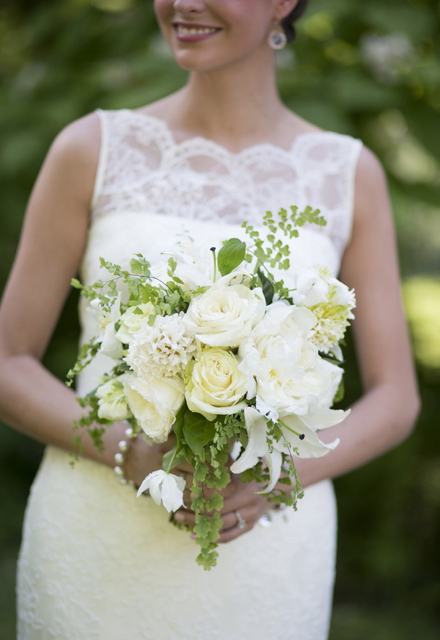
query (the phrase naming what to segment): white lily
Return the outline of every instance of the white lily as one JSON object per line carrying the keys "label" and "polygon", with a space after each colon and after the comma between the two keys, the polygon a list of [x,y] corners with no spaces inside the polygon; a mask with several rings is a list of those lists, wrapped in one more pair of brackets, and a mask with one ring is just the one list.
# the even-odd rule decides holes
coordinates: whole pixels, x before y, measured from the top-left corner
{"label": "white lily", "polygon": [[205,246],[197,244],[189,238],[185,242],[179,243],[176,250],[171,253],[164,253],[164,255],[169,255],[176,259],[177,263],[177,267],[175,273],[184,283],[184,288],[188,290],[212,285],[213,279],[212,275],[213,267],[212,253],[207,251]]}
{"label": "white lily", "polygon": [[282,456],[281,455],[281,449],[276,442],[271,452],[267,443],[267,421],[254,407],[246,407],[244,411],[246,428],[248,433],[248,444],[245,450],[239,459],[235,461],[231,467],[232,473],[241,473],[246,470],[255,466],[260,458],[264,458],[268,466],[270,477],[269,484],[260,493],[265,493],[271,491],[280,477]]}
{"label": "white lily", "polygon": [[122,358],[122,344],[116,337],[115,323],[119,321],[121,314],[120,310],[121,294],[119,293],[113,304],[108,312],[103,310],[101,306],[98,298],[91,300],[90,307],[92,314],[98,321],[99,325],[99,334],[98,338],[101,342],[100,352],[113,359],[118,360]]}
{"label": "white lily", "polygon": [[144,480],[140,486],[137,493],[138,497],[148,489],[152,498],[157,505],[162,504],[168,512],[176,512],[181,506],[185,506],[183,500],[183,493],[186,484],[184,478],[166,472],[162,470],[158,470],[149,474]]}
{"label": "white lily", "polygon": [[[339,439],[335,439],[332,443],[326,444],[320,440],[316,431],[303,420],[309,416],[300,416],[290,415],[282,418],[282,423],[286,426],[282,426],[282,430],[284,438],[291,446],[297,450],[296,455],[301,458],[318,458],[324,456],[336,447],[339,443]],[[287,453],[287,448],[283,448],[283,452]]]}
{"label": "white lily", "polygon": [[254,407],[246,407],[244,410],[245,424],[248,435],[248,445],[240,457],[235,461],[231,467],[231,471],[238,474],[256,465],[261,457],[263,457],[268,453],[266,420]]}
{"label": "white lily", "polygon": [[[297,450],[296,456],[303,458],[316,458],[324,456],[336,447],[339,443],[339,438],[328,444],[321,441],[317,434],[317,430],[331,427],[343,421],[350,411],[333,410],[316,407],[314,412],[304,416],[289,415],[280,419],[280,426],[285,441],[289,443],[290,447]],[[268,467],[270,477],[269,484],[260,493],[270,492],[278,481],[281,473],[282,453],[289,454],[289,449],[280,442],[273,441],[272,452],[269,448],[267,441],[267,420],[254,407],[246,407],[244,412],[246,429],[248,433],[248,443],[246,449],[230,468],[233,473],[241,473],[255,466],[260,458],[264,459]]]}

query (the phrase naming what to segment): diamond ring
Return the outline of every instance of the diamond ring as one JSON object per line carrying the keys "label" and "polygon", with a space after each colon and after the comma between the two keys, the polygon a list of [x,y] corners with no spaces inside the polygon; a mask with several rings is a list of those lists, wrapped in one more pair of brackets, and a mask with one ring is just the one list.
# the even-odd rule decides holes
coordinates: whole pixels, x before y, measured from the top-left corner
{"label": "diamond ring", "polygon": [[246,520],[242,518],[242,517],[238,511],[234,511],[233,513],[237,518],[237,528],[242,529],[246,526]]}

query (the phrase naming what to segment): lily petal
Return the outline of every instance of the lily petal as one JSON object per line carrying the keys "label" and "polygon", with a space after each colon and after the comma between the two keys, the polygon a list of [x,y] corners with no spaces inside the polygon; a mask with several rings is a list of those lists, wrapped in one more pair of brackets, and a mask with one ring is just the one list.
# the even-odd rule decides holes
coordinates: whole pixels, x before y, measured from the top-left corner
{"label": "lily petal", "polygon": [[301,416],[301,420],[308,426],[315,431],[322,430],[336,425],[343,421],[349,415],[351,411],[350,409],[345,411],[341,410],[336,410],[325,408],[317,408],[316,410],[305,415]]}
{"label": "lily petal", "polygon": [[[297,455],[302,458],[318,458],[324,456],[336,447],[339,443],[339,439],[335,439],[332,443],[327,444],[321,441],[317,435],[316,431],[303,422],[302,418],[292,415],[283,417],[283,421],[288,428],[282,427],[283,434],[285,438],[292,446],[298,450]],[[305,436],[301,439],[299,435]]]}
{"label": "lily petal", "polygon": [[264,457],[269,469],[270,479],[269,484],[262,490],[256,493],[262,494],[270,492],[274,487],[278,481],[281,473],[282,457],[281,451],[274,448],[271,454],[269,451]]}
{"label": "lily petal", "polygon": [[235,461],[231,467],[232,473],[240,473],[256,465],[260,458],[264,456],[268,453],[268,447],[266,439],[266,431],[267,433],[266,421],[257,410],[252,407],[246,407],[244,412],[246,425],[249,437],[248,445],[239,459]]}

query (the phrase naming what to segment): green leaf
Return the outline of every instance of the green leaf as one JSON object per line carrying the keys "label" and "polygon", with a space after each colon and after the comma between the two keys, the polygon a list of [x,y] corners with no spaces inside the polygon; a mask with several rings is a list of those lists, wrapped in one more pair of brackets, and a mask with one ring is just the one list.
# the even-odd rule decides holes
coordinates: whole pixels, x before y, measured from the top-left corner
{"label": "green leaf", "polygon": [[336,403],[341,401],[344,397],[345,391],[344,378],[342,377],[336,393],[333,399],[333,403]]}
{"label": "green leaf", "polygon": [[265,299],[267,305],[271,304],[273,300],[274,290],[271,282],[263,273],[260,268],[257,272],[258,275],[262,284],[262,288]]}
{"label": "green leaf", "polygon": [[75,278],[72,278],[71,281],[71,286],[77,289],[83,289],[83,286],[79,280]]}
{"label": "green leaf", "polygon": [[178,453],[177,451],[177,443],[172,449],[165,453],[163,457],[162,469],[167,472],[170,471],[178,465],[182,461],[186,459],[184,453],[183,447]]}
{"label": "green leaf", "polygon": [[184,415],[182,428],[184,437],[186,442],[195,455],[202,456],[205,454],[204,447],[213,440],[215,433],[215,423],[209,421],[203,416],[187,410]]}
{"label": "green leaf", "polygon": [[[216,493],[215,493],[207,500],[206,501],[206,508],[208,512],[215,511],[220,511],[223,506],[223,498],[220,494]],[[218,512],[216,515],[218,518]]]}
{"label": "green leaf", "polygon": [[150,263],[140,254],[135,254],[137,258],[133,258],[130,262],[130,268],[132,272],[137,275],[140,275],[148,277],[150,276]]}
{"label": "green leaf", "polygon": [[224,243],[218,254],[218,268],[222,276],[227,275],[241,264],[245,257],[246,251],[246,243],[236,238],[232,238]]}
{"label": "green leaf", "polygon": [[187,406],[185,402],[184,402],[181,408],[177,414],[175,421],[173,425],[173,431],[176,437],[177,447],[180,451],[180,449],[183,445],[182,438],[183,434],[182,429],[184,417],[187,410]]}

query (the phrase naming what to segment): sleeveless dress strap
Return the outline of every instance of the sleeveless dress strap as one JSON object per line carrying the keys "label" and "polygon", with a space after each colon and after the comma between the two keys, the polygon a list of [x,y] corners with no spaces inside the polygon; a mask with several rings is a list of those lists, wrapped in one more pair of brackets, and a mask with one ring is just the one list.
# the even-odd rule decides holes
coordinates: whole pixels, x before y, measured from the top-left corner
{"label": "sleeveless dress strap", "polygon": [[95,209],[103,188],[105,177],[107,164],[108,154],[109,133],[107,119],[107,112],[97,108],[95,111],[98,117],[100,125],[100,133],[101,137],[99,158],[97,171],[95,179],[94,189],[91,204],[91,210],[92,214]]}
{"label": "sleeveless dress strap", "polygon": [[351,239],[353,227],[355,192],[355,178],[359,157],[363,147],[362,141],[353,137],[347,164],[347,194],[346,198],[347,218],[347,236],[345,240],[345,246],[347,246]]}

